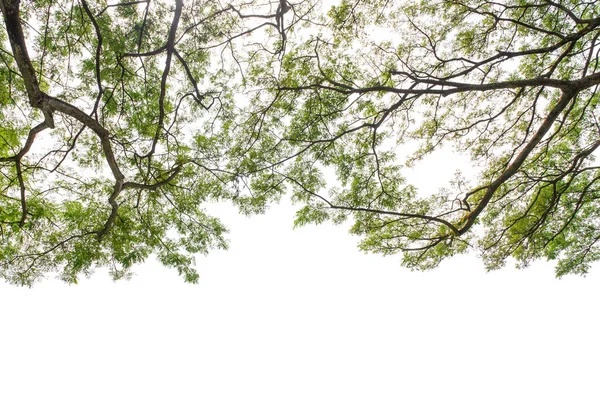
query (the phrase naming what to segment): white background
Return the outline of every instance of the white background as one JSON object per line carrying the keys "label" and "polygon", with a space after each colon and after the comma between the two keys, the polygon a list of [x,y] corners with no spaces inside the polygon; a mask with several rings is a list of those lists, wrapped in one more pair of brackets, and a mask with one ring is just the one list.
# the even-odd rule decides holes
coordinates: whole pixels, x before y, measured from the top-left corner
{"label": "white background", "polygon": [[200,285],[187,285],[172,271],[151,261],[137,267],[132,281],[113,283],[104,270],[74,287],[49,279],[29,289],[0,284],[0,400],[207,400],[328,400],[545,400],[600,400],[600,328],[598,316],[600,272],[594,270],[586,277],[555,279],[552,265],[540,264],[521,271],[509,268],[487,274],[474,256],[451,259],[432,272],[412,272],[399,266],[399,258],[360,254],[345,227],[321,226],[292,230],[293,210],[285,204],[273,207],[267,215],[250,218],[241,217],[226,206],[214,208],[231,228],[231,249],[198,258]]}

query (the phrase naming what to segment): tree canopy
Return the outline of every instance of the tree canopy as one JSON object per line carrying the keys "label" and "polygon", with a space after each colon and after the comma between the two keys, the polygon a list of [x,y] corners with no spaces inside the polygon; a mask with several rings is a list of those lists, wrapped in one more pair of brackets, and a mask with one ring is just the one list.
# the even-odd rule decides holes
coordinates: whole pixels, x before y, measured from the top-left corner
{"label": "tree canopy", "polygon": [[[360,249],[388,254],[402,253],[402,264],[415,269],[432,269],[447,257],[471,250],[478,252],[488,269],[497,269],[512,259],[520,268],[539,258],[556,260],[556,275],[584,274],[600,256],[600,169],[593,156],[600,145],[599,98],[600,3],[567,1],[439,1],[344,0],[325,5],[315,0],[286,1],[149,0],[131,1],[47,0],[0,0],[3,23],[0,36],[0,275],[9,282],[28,286],[50,272],[71,283],[106,265],[115,279],[130,277],[132,267],[154,253],[162,264],[176,268],[186,281],[198,281],[193,255],[228,246],[224,224],[204,211],[203,204],[213,201],[233,202],[243,213],[260,213],[287,192],[299,206],[295,224],[352,221],[351,232],[361,237]],[[461,171],[437,193],[422,195],[417,185],[406,179],[408,169],[447,146],[469,158],[469,165],[438,167]]]}

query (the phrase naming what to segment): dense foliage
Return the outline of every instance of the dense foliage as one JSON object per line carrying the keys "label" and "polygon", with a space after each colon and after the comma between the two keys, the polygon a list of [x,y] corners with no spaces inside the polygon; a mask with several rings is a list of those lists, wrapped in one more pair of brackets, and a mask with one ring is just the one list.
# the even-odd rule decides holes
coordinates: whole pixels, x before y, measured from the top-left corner
{"label": "dense foliage", "polygon": [[[0,195],[0,275],[10,282],[29,285],[49,271],[72,283],[98,266],[109,266],[114,279],[130,276],[130,267],[154,253],[164,265],[175,267],[187,281],[197,281],[192,255],[225,245],[226,228],[202,208],[206,201],[231,200],[245,213],[261,212],[288,190],[299,205],[297,225],[353,219],[352,233],[361,236],[361,249],[388,254],[402,252],[405,266],[422,269],[435,267],[445,258],[474,248],[491,270],[514,258],[521,267],[538,258],[557,259],[557,275],[586,272],[600,256],[598,222],[600,173],[593,156],[600,143],[598,113],[600,6],[596,2],[552,1],[376,1],[347,0],[324,6],[313,0],[223,3],[212,0],[74,1],[0,0],[4,24],[0,32]],[[462,169],[438,194],[424,195],[405,178],[407,169],[448,146],[471,157],[471,166],[439,166],[439,170]]]}

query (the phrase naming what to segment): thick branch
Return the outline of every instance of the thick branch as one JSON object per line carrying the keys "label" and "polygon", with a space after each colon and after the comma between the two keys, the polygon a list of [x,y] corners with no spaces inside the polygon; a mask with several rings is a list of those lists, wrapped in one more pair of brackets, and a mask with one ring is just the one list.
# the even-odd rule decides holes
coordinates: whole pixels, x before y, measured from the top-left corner
{"label": "thick branch", "polygon": [[0,0],[0,8],[4,17],[5,24],[12,50],[16,63],[25,83],[30,104],[34,107],[40,108],[43,97],[42,91],[40,90],[36,75],[28,53],[26,44],[19,16],[19,12],[20,0]]}
{"label": "thick branch", "polygon": [[560,115],[567,107],[576,96],[576,92],[564,92],[557,103],[548,114],[536,133],[502,174],[486,187],[485,193],[478,204],[468,216],[466,223],[459,229],[459,234],[463,234],[469,230],[474,224],[476,219],[486,207],[499,187],[514,175],[519,169],[529,155],[547,133]]}

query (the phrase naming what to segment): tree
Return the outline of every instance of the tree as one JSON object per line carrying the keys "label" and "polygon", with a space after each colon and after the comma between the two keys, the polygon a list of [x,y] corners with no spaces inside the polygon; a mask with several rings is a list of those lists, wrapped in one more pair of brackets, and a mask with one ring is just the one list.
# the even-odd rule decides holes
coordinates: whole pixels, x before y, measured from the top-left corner
{"label": "tree", "polygon": [[[598,166],[593,165],[600,127],[597,120],[598,48],[600,13],[598,4],[566,1],[462,1],[410,2],[343,0],[322,16],[317,2],[242,2],[225,5],[213,0],[140,1],[109,3],[0,0],[3,17],[0,103],[1,223],[0,274],[10,282],[29,285],[49,271],[72,283],[101,265],[109,265],[115,279],[129,276],[130,267],[155,252],[163,264],[176,267],[188,282],[199,279],[192,265],[192,254],[226,246],[224,225],[203,211],[201,202],[229,199],[247,213],[261,212],[288,189],[303,207],[298,211],[296,224],[353,219],[352,233],[362,236],[361,249],[386,253],[404,252],[403,263],[412,268],[433,268],[444,258],[473,248],[479,250],[489,270],[500,267],[512,256],[522,266],[537,258],[558,259],[557,274],[584,273],[598,257],[597,198]],[[470,155],[479,172],[471,178],[460,174],[439,194],[423,197],[403,178],[403,168],[450,144]],[[420,147],[404,160],[399,156],[403,146],[416,142]]]}
{"label": "tree", "polygon": [[[80,275],[89,275],[96,266],[108,265],[115,280],[130,275],[130,267],[155,252],[162,264],[175,267],[187,282],[199,279],[192,266],[193,254],[215,247],[226,248],[225,228],[217,219],[206,214],[200,205],[206,201],[239,197],[224,166],[229,138],[219,134],[227,114],[231,113],[239,72],[243,72],[248,57],[261,52],[280,53],[286,39],[283,18],[289,7],[284,1],[264,2],[242,1],[223,6],[215,0],[135,1],[108,2],[37,0],[0,0],[4,24],[0,34],[1,45],[0,178],[1,193],[0,214],[0,273],[8,282],[29,285],[47,272],[58,272],[61,279],[75,283]],[[260,41],[251,42],[253,33],[262,30]],[[301,16],[303,5],[297,3],[294,10]],[[285,23],[294,24],[297,17],[290,17]]]}
{"label": "tree", "polygon": [[[248,118],[240,121],[242,140],[256,137],[256,148],[254,186],[270,188],[282,177],[293,186],[293,199],[306,205],[298,212],[296,224],[353,218],[352,233],[362,236],[361,249],[389,254],[404,252],[403,264],[411,268],[428,269],[437,266],[443,258],[472,249],[478,250],[488,270],[500,268],[511,256],[521,268],[538,258],[557,259],[556,275],[584,274],[599,257],[599,166],[594,163],[594,154],[600,145],[598,113],[600,6],[597,2],[504,0],[500,2],[476,0],[406,2],[345,0],[331,9],[320,30],[289,50],[281,62],[276,61],[254,73],[254,85],[265,89],[256,96]],[[418,197],[418,188],[406,182],[402,170],[447,145],[471,156],[472,178],[459,173],[448,187],[429,197]],[[403,146],[418,143],[418,150],[399,160]],[[322,177],[336,175],[337,184],[332,186]]]}

